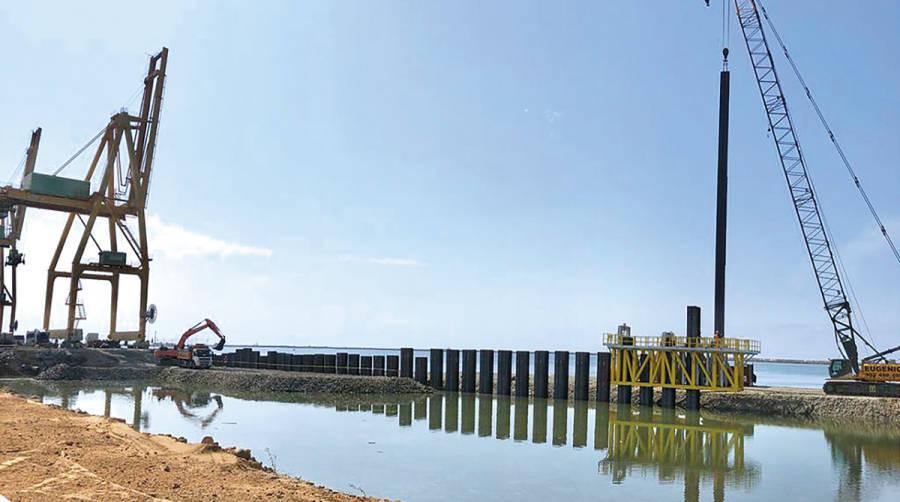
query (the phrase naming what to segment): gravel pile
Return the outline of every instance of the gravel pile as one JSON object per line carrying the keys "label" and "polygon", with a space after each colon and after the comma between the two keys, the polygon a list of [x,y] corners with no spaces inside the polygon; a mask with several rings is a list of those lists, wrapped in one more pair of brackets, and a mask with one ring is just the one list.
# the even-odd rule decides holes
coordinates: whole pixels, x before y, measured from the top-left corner
{"label": "gravel pile", "polygon": [[0,377],[15,376],[33,374],[25,366],[23,362],[18,358],[15,350],[11,348],[7,348],[3,349],[0,349]]}
{"label": "gravel pile", "polygon": [[59,363],[44,370],[37,375],[34,379],[41,380],[80,380],[83,376],[83,368],[69,366],[68,364],[63,363]]}
{"label": "gravel pile", "polygon": [[36,376],[60,364],[65,364],[71,367],[89,366],[94,367],[114,367],[119,365],[118,359],[112,355],[96,349],[55,349],[30,346],[14,346],[0,349],[0,376]]}
{"label": "gravel pile", "polygon": [[206,388],[227,389],[239,392],[282,392],[305,393],[362,394],[414,394],[431,392],[430,388],[421,385],[410,379],[402,378],[298,373],[275,371],[236,370],[192,370],[170,367],[163,370],[159,376],[159,380],[171,385],[180,385]]}
{"label": "gravel pile", "polygon": [[162,368],[151,366],[125,367],[90,367],[72,366],[64,363],[60,363],[44,370],[34,377],[39,380],[152,380],[158,378],[162,372]]}

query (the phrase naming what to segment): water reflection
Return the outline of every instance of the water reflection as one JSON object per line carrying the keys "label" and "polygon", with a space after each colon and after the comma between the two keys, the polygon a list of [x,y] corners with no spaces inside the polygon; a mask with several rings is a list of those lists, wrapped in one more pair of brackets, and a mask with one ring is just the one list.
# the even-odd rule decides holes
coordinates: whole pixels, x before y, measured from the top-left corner
{"label": "water reflection", "polygon": [[890,476],[900,472],[900,438],[886,439],[880,435],[850,434],[844,432],[825,430],[824,435],[830,447],[832,463],[839,477],[838,491],[834,500],[843,501],[859,501],[867,499],[863,491],[865,475],[867,470],[872,470],[880,474]]}
{"label": "water reflection", "polygon": [[[533,409],[533,424],[532,443],[546,443],[547,429],[547,410],[548,400],[538,398],[534,400]],[[525,408],[528,404],[526,398],[517,398],[516,406]]]}
{"label": "water reflection", "polygon": [[399,422],[400,426],[411,426],[412,422],[412,404],[409,402],[404,402],[399,404]]}
{"label": "water reflection", "polygon": [[[197,391],[189,393],[180,389],[171,389],[161,388],[152,390],[152,394],[159,401],[169,400],[173,402],[180,415],[189,421],[195,422],[200,425],[202,429],[206,429],[215,419],[222,410],[223,406],[222,396],[205,392]],[[207,408],[211,402],[215,403],[216,407],[205,415],[201,415],[195,412]],[[141,402],[135,401],[135,409],[139,409]],[[104,415],[109,416],[108,408]]]}
{"label": "water reflection", "polygon": [[461,434],[473,434],[475,425],[475,396],[472,394],[465,394],[460,397],[462,414],[461,412]]}
{"label": "water reflection", "polygon": [[680,478],[684,479],[684,500],[691,501],[700,499],[700,484],[712,480],[714,501],[724,500],[725,485],[751,489],[759,483],[761,467],[756,463],[745,461],[744,445],[746,436],[753,436],[753,425],[743,425],[700,418],[699,414],[673,415],[654,415],[648,410],[643,410],[637,414],[629,413],[623,416],[619,413],[609,415],[607,456],[599,462],[598,469],[602,474],[611,476],[613,483],[620,484],[637,470],[645,477],[648,471],[655,471],[660,482],[671,482]]}
{"label": "water reflection", "polygon": [[445,411],[444,428],[446,432],[451,433],[456,432],[458,427],[459,405],[459,399],[448,399],[446,402]]}
{"label": "water reflection", "polygon": [[498,396],[497,401],[496,439],[508,439],[510,436],[510,423],[511,401],[510,396]]}
{"label": "water reflection", "polygon": [[[839,479],[835,500],[871,500],[873,486],[890,485],[900,468],[900,433],[867,430],[867,435],[847,431],[860,429],[796,421],[777,421],[767,417],[717,416],[660,409],[621,407],[591,403],[445,393],[426,396],[315,396],[295,394],[248,395],[237,398],[211,392],[121,384],[41,384],[25,381],[9,387],[67,407],[125,419],[137,430],[149,430],[150,414],[157,417],[157,431],[180,435],[186,430],[202,431],[233,419],[241,408],[265,406],[275,401],[297,404],[295,408],[281,408],[279,412],[301,416],[305,407],[324,407],[343,413],[379,415],[378,423],[403,435],[463,435],[483,440],[521,444],[517,448],[545,450],[548,461],[567,459],[593,473],[591,480],[582,480],[583,486],[602,492],[612,484],[643,488],[646,484],[679,487],[678,497],[690,502],[702,499],[725,500],[727,490],[762,494],[772,478],[787,474],[770,471],[765,484],[760,483],[763,468],[777,453],[757,444],[756,450],[749,446],[761,426],[822,429],[831,455],[831,478]],[[467,441],[456,441],[460,448],[469,448]],[[220,418],[232,407],[230,419]],[[234,429],[235,434],[254,431]]]}
{"label": "water reflection", "polygon": [[441,430],[442,412],[442,408],[443,400],[435,399],[429,399],[429,430]]}

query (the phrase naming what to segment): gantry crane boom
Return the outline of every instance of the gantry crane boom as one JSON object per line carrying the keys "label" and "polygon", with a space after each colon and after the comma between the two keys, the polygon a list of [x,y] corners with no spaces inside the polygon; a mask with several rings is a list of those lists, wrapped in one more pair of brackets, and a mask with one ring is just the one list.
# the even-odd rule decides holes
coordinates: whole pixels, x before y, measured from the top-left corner
{"label": "gantry crane boom", "polygon": [[842,282],[816,197],[793,125],[765,35],[755,0],[734,0],[737,14],[768,120],[770,131],[775,143],[810,259],[824,304],[834,328],[835,337],[850,363],[855,373],[859,371],[856,338],[860,336],[853,326],[850,305]]}

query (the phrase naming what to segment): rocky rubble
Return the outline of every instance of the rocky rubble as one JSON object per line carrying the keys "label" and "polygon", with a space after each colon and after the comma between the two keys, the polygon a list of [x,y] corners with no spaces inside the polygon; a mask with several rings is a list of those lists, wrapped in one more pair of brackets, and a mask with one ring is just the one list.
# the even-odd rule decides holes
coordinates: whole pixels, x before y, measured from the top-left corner
{"label": "rocky rubble", "polygon": [[164,368],[149,365],[109,367],[75,366],[64,363],[60,363],[40,372],[35,378],[39,380],[152,380],[158,378]]}
{"label": "rocky rubble", "polygon": [[60,363],[44,370],[35,377],[37,380],[80,380],[83,376],[82,368],[72,367],[64,363]]}
{"label": "rocky rubble", "polygon": [[179,385],[204,388],[227,389],[238,392],[282,392],[305,393],[367,394],[410,394],[431,392],[431,389],[406,378],[339,375],[274,371],[220,369],[200,370],[188,370],[171,367],[165,369],[158,377],[160,381],[170,385]]}
{"label": "rocky rubble", "polygon": [[868,422],[900,425],[900,399],[872,397],[827,395],[817,390],[784,389],[776,388],[753,388],[740,393],[705,393],[701,395],[701,404],[704,409],[721,412],[751,413],[756,415],[790,417],[800,417],[818,419],[852,420],[858,422]]}

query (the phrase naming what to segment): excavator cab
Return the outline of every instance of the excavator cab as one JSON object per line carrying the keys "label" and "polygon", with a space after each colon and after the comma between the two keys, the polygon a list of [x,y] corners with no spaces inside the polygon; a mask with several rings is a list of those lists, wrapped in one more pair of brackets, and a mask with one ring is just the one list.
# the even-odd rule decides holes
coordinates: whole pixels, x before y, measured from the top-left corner
{"label": "excavator cab", "polygon": [[852,371],[851,365],[849,359],[831,359],[829,366],[829,372],[830,378],[838,378],[850,374]]}

